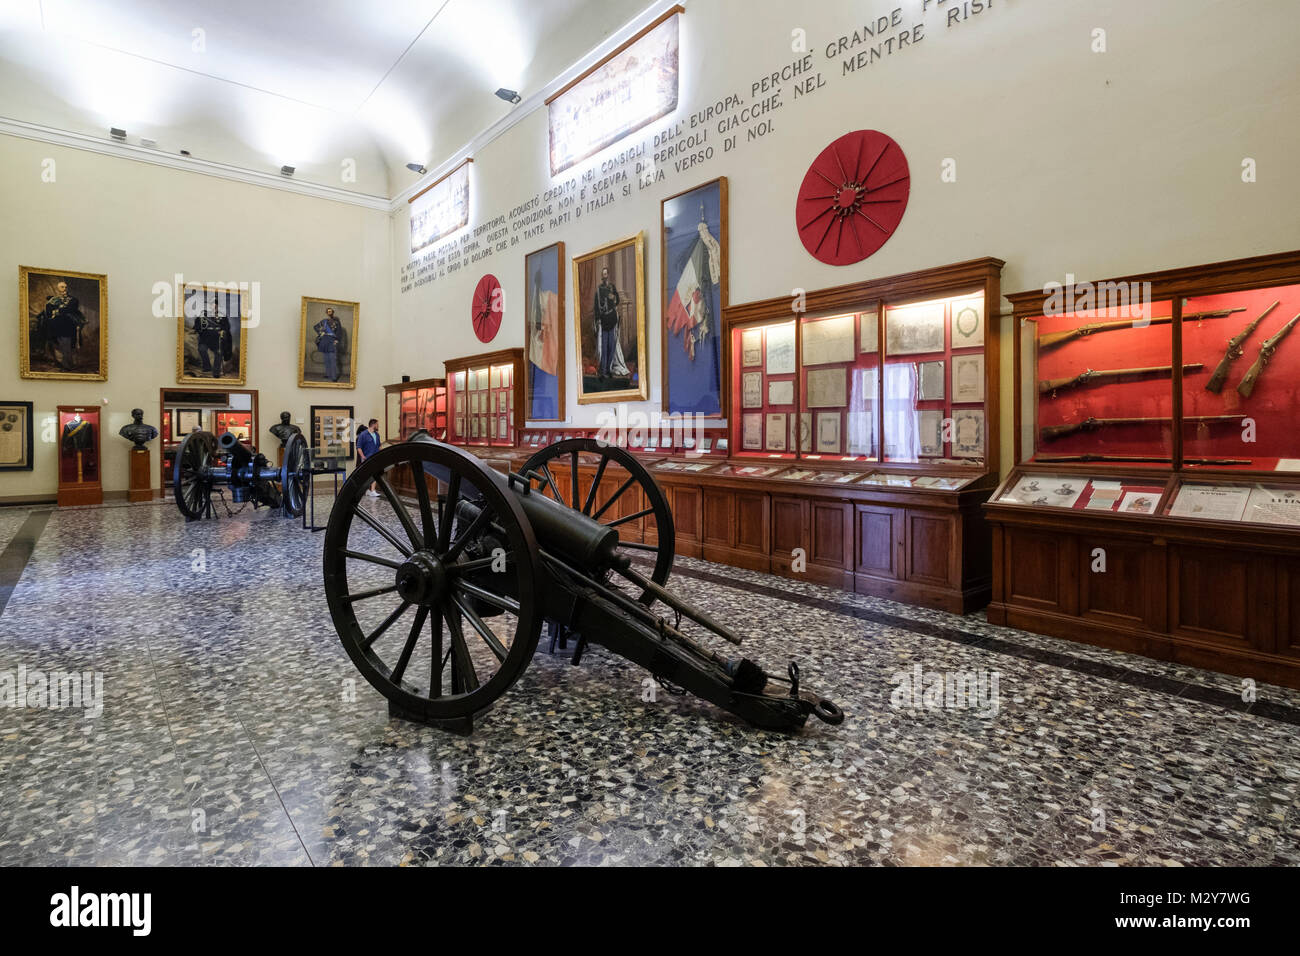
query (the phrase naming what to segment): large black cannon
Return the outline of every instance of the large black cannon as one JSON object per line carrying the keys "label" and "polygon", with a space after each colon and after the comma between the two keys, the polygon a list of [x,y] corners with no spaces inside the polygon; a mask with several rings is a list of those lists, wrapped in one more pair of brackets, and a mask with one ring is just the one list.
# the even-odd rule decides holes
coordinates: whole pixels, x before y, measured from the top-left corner
{"label": "large black cannon", "polygon": [[178,509],[189,520],[216,516],[211,502],[214,489],[229,488],[231,502],[283,510],[286,516],[301,517],[310,490],[312,469],[310,452],[303,434],[293,434],[285,446],[282,465],[276,467],[262,454],[243,445],[229,430],[216,439],[210,432],[196,431],[186,436],[177,452],[173,470],[173,492]]}
{"label": "large black cannon", "polygon": [[[574,664],[588,644],[598,644],[642,666],[669,691],[694,693],[762,728],[793,732],[812,714],[833,725],[844,719],[837,705],[801,687],[795,663],[779,678],[747,658],[722,655],[696,638],[715,637],[739,645],[740,637],[664,589],[673,561],[674,529],[666,499],[645,468],[627,451],[589,439],[569,439],[537,452],[517,474],[502,474],[461,449],[423,437],[383,449],[360,465],[345,483],[331,513],[324,544],[324,584],[333,623],[356,667],[389,700],[391,714],[468,733],[474,718],[492,705],[517,679],[534,654],[544,622],[553,640],[575,640]],[[382,495],[366,500],[365,491],[373,483]],[[398,486],[415,487],[410,499],[398,494]],[[693,637],[684,619],[705,633]],[[640,530],[624,540],[619,528]]]}

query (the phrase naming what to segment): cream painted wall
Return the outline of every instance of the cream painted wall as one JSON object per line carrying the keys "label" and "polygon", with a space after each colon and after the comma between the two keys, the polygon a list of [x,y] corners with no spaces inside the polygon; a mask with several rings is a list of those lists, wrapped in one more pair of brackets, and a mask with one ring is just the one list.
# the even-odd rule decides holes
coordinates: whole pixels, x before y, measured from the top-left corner
{"label": "cream painted wall", "polygon": [[[1012,293],[1066,277],[1099,278],[1293,249],[1300,246],[1300,123],[1300,93],[1293,44],[1300,31],[1300,5],[1290,0],[992,0],[985,11],[949,29],[944,11],[959,4],[930,0],[922,43],[847,77],[822,53],[827,43],[900,6],[909,20],[921,14],[922,0],[825,0],[793,7],[782,0],[691,0],[682,19],[681,98],[678,112],[596,158],[651,139],[654,132],[733,91],[752,104],[751,82],[793,60],[791,30],[802,28],[828,85],[796,103],[787,89],[771,135],[713,160],[574,222],[406,294],[394,293],[395,337],[404,344],[396,371],[419,377],[441,374],[444,359],[523,343],[523,255],[556,240],[565,240],[569,257],[641,230],[647,234],[651,407],[659,406],[660,318],[659,200],[722,174],[730,179],[730,290],[735,303],[915,270],[987,255],[1007,260],[1002,289]],[[809,162],[835,137],[858,128],[882,129],[902,144],[912,168],[912,198],[901,228],[876,255],[854,266],[835,268],[813,260],[799,242],[793,224],[794,197]],[[502,213],[550,185],[544,108],[477,153],[472,169],[472,225]],[[472,334],[468,314],[472,288],[485,271],[497,275],[506,290],[507,313],[497,340],[485,347]],[[593,424],[600,406],[577,406],[571,332],[566,395],[572,424]],[[1011,351],[1008,343],[1003,368],[1003,462],[1011,462]],[[401,211],[393,219],[395,289],[408,246],[408,217]],[[1240,165],[1246,156],[1258,162],[1258,183],[1243,184]],[[957,182],[940,182],[943,159],[957,160]],[[1092,53],[1093,30],[1104,28],[1108,53]]]}
{"label": "cream painted wall", "polygon": [[[41,422],[60,404],[101,404],[105,417],[101,446],[105,492],[127,489],[129,442],[115,434],[136,406],[145,409],[145,421],[158,427],[159,387],[175,385],[176,319],[153,317],[154,282],[170,281],[176,272],[194,280],[260,282],[261,323],[248,331],[247,388],[259,389],[259,447],[272,450],[279,444],[266,430],[287,409],[306,431],[310,404],[354,404],[358,414],[382,416],[382,390],[392,367],[389,215],[383,212],[0,135],[0,204],[6,225],[0,235],[0,303],[4,303],[8,330],[0,340],[0,399],[34,401],[36,413],[35,469],[31,472],[0,472],[0,497],[54,494],[57,483],[55,444],[41,442]],[[104,383],[21,380],[18,375],[17,340],[18,266],[107,273],[109,322],[108,380]],[[358,387],[354,390],[297,388],[297,370],[301,295],[360,301]],[[56,182],[42,182],[42,161],[54,159]],[[152,469],[159,469],[159,440],[152,443]]]}

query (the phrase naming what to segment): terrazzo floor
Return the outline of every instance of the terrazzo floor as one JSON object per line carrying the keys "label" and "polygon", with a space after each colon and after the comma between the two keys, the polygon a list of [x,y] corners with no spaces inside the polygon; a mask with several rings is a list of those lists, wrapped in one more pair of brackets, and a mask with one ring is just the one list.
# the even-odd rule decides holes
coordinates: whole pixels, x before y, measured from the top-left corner
{"label": "terrazzo floor", "polygon": [[[839,728],[812,721],[798,737],[759,732],[700,700],[663,693],[646,701],[645,672],[595,646],[576,669],[542,645],[521,679],[465,738],[388,718],[385,700],[358,677],[333,630],[321,586],[321,536],[260,511],[187,526],[172,507],[150,504],[51,512],[0,618],[0,678],[25,670],[96,672],[103,676],[103,711],[0,706],[0,862],[15,864],[954,864],[1300,864],[1300,693],[1262,685],[1244,702],[1241,680],[989,625],[982,615],[960,617],[679,557],[670,588],[746,635],[745,652],[778,673],[797,658],[806,684],[839,703],[849,716]],[[925,674],[997,677],[996,707],[919,706],[896,688],[919,665]],[[0,551],[18,534],[31,511],[0,508]]]}

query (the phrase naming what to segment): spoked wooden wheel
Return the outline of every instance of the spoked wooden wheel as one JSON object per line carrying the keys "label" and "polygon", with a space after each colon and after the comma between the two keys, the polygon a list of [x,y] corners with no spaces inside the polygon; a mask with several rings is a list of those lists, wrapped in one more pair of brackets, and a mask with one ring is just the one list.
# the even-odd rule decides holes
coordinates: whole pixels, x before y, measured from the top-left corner
{"label": "spoked wooden wheel", "polygon": [[[618,531],[620,535],[619,551],[632,557],[642,555],[653,559],[654,567],[649,579],[662,587],[668,579],[674,558],[675,536],[671,511],[662,491],[642,464],[626,450],[587,438],[576,438],[562,441],[541,450],[528,459],[522,469],[537,491]],[[594,475],[588,480],[580,474],[580,467],[595,467]],[[654,600],[649,591],[643,591],[639,600],[647,606]]]}
{"label": "spoked wooden wheel", "polygon": [[286,446],[281,471],[281,494],[284,510],[290,516],[296,518],[301,517],[305,509],[307,496],[311,493],[311,453],[304,435],[296,433],[291,436]]}
{"label": "spoked wooden wheel", "polygon": [[210,509],[210,501],[213,485],[210,469],[216,457],[217,441],[210,432],[191,432],[184,439],[176,455],[173,472],[173,494],[178,507],[187,520],[197,520],[206,516]]}
{"label": "spoked wooden wheel", "polygon": [[[513,684],[535,652],[542,622],[535,589],[539,573],[537,547],[531,527],[514,497],[500,488],[478,460],[454,447],[430,442],[408,442],[385,448],[366,460],[344,484],[331,513],[324,541],[325,590],[333,623],[350,657],[366,679],[403,713],[433,720],[459,720],[482,712]],[[416,502],[407,504],[394,488],[399,473],[414,482]],[[378,499],[364,494],[373,482],[382,493]],[[431,493],[426,475],[437,479],[438,494]]]}

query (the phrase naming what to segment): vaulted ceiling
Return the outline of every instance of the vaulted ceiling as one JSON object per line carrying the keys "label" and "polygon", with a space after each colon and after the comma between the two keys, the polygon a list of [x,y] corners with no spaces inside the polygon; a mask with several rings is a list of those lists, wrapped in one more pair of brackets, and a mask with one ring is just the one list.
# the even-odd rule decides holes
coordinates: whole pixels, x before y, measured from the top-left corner
{"label": "vaulted ceiling", "polygon": [[641,12],[648,0],[208,0],[4,0],[0,5],[0,117],[106,138],[109,126],[126,129],[130,143],[152,138],[160,150],[268,172],[291,164],[298,179],[379,196],[394,196],[417,178],[404,165],[415,161],[432,169],[513,108],[492,94],[503,86],[529,97]]}

